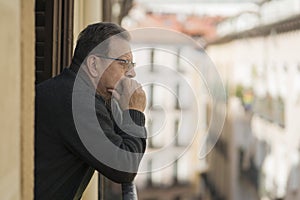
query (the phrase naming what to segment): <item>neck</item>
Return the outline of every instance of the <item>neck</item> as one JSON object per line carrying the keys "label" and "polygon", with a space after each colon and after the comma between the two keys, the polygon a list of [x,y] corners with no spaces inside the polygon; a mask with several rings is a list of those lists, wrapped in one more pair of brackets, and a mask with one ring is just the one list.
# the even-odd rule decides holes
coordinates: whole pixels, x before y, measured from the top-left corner
{"label": "neck", "polygon": [[111,97],[111,94],[107,92],[105,88],[99,83],[97,88],[96,89],[97,94],[99,94],[106,102],[110,101]]}

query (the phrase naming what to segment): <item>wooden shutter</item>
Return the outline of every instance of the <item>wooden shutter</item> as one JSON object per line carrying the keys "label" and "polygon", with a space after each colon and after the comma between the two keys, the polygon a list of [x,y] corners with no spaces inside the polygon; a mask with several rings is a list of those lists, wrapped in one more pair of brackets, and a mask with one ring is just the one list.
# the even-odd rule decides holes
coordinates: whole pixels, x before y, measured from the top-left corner
{"label": "wooden shutter", "polygon": [[36,70],[36,84],[48,79],[60,73],[62,69],[70,64],[71,59],[72,55],[73,43],[73,10],[74,0],[53,0],[49,1],[45,0],[36,0],[35,5],[35,25],[36,41],[35,50],[36,54],[35,58]]}

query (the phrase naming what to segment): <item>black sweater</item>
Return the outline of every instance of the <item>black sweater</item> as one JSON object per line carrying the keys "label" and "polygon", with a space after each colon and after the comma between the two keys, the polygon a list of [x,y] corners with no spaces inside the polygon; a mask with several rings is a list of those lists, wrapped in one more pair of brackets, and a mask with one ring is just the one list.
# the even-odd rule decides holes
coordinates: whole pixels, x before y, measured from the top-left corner
{"label": "black sweater", "polygon": [[[102,98],[95,93],[88,78],[79,78],[81,87],[73,89],[76,75],[72,70],[66,68],[61,74],[36,86],[35,113],[35,186],[34,190],[35,199],[48,200],[46,199],[65,200],[74,199],[75,194],[81,196],[83,191],[82,185],[90,180],[93,171],[95,169],[105,176],[113,181],[120,183],[127,183],[133,181],[141,159],[146,147],[146,131],[144,127],[145,120],[144,114],[135,110],[124,111],[122,123],[116,123]],[[98,126],[92,123],[94,117],[87,114],[94,111],[97,120]],[[105,146],[107,141],[115,146],[112,150],[105,147],[101,148],[101,145]],[[116,161],[111,163],[101,160],[101,156],[106,157],[104,160],[110,157]],[[131,153],[125,156],[121,153],[124,149],[127,152],[134,152],[139,154]],[[81,115],[74,116],[74,103],[77,111]],[[127,169],[122,171],[122,165],[128,165]],[[130,114],[132,121],[125,117],[126,114]],[[99,133],[104,131],[104,137]],[[80,192],[77,188],[81,188]]]}

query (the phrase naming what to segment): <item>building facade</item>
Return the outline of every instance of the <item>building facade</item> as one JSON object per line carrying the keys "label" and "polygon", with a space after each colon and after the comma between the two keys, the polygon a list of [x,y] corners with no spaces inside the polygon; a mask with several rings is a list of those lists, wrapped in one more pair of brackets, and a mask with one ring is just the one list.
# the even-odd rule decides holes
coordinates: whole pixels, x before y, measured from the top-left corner
{"label": "building facade", "polygon": [[[272,1],[262,6],[261,20],[247,28],[241,28],[242,18],[231,20],[231,26],[220,25],[220,31],[225,31],[224,35],[218,40],[208,45],[207,50],[224,78],[229,96],[227,121],[223,133],[224,142],[228,144],[225,150],[227,156],[218,153],[217,146],[210,156],[209,163],[210,168],[205,176],[207,180],[206,188],[212,199],[296,199],[299,192],[299,182],[298,178],[299,172],[299,138],[297,117],[299,113],[299,96],[300,92],[299,81],[299,57],[297,56],[300,30],[299,21],[299,7],[296,1]],[[289,3],[295,3],[294,12],[290,13],[283,9]],[[277,10],[281,12],[271,19],[268,14]],[[230,29],[226,29],[223,27],[234,27]],[[281,7],[277,7],[280,3]]]}
{"label": "building facade", "polygon": [[135,182],[138,187],[139,195],[139,199],[171,199],[190,199],[199,198],[200,193],[199,188],[199,174],[204,165],[205,160],[199,160],[200,139],[205,131],[204,119],[206,115],[204,114],[205,110],[204,95],[205,86],[204,82],[199,74],[198,69],[203,51],[195,48],[189,38],[184,41],[178,41],[178,34],[169,30],[145,28],[145,32],[149,34],[140,34],[143,30],[132,31],[133,41],[132,47],[134,58],[137,64],[136,71],[137,75],[136,79],[143,84],[147,97],[146,117],[147,121],[148,141],[147,151],[141,163],[140,172],[137,177]]}

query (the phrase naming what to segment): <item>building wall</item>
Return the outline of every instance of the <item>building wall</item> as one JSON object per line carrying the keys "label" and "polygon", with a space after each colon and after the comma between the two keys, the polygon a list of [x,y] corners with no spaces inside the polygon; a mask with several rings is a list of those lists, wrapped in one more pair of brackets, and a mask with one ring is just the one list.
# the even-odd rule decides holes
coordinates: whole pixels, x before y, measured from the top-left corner
{"label": "building wall", "polygon": [[[292,168],[296,168],[299,163],[299,134],[297,134],[300,127],[297,121],[300,108],[299,100],[300,94],[300,86],[299,82],[300,72],[299,66],[300,60],[296,53],[300,50],[298,45],[299,41],[300,31],[296,30],[279,34],[273,34],[263,37],[247,38],[234,40],[230,42],[222,44],[209,46],[208,49],[209,54],[221,73],[227,85],[230,93],[230,97],[229,101],[236,99],[235,94],[237,86],[240,85],[244,88],[252,88],[254,95],[258,98],[269,96],[272,99],[271,104],[265,104],[264,108],[271,106],[267,114],[263,114],[254,109],[253,116],[250,120],[250,125],[249,132],[241,139],[242,132],[238,131],[234,132],[234,127],[241,126],[241,121],[244,116],[238,116],[233,112],[228,112],[230,118],[235,116],[239,121],[238,123],[230,122],[233,127],[231,136],[226,139],[236,141],[235,150],[231,152],[231,156],[237,156],[234,166],[238,167],[239,156],[237,151],[243,148],[248,155],[254,157],[255,163],[264,176],[258,191],[254,191],[262,196],[272,195],[280,199],[289,193],[289,188],[288,184]],[[231,179],[233,186],[237,190],[232,190],[233,199],[239,199],[238,195],[241,191],[241,180],[237,179]],[[260,143],[265,143],[268,149],[265,156],[261,148]],[[282,108],[274,104],[275,100],[281,98],[283,102]],[[276,113],[284,116],[282,120],[278,120]],[[241,107],[237,113],[244,113],[243,107]],[[240,175],[237,170],[233,176],[237,177]],[[211,162],[211,165],[218,166],[216,162]],[[247,187],[248,191],[253,189]],[[297,188],[299,184],[297,185],[292,187]]]}
{"label": "building wall", "polygon": [[25,2],[20,0],[5,1],[1,0],[0,13],[1,13],[0,24],[2,28],[0,35],[1,44],[0,51],[0,83],[0,90],[2,94],[0,100],[0,122],[1,126],[0,143],[0,191],[1,199],[9,200],[28,199],[33,199],[33,161],[34,105],[34,1],[30,0]]}
{"label": "building wall", "polygon": [[[137,75],[136,79],[143,84],[146,92],[147,99],[146,118],[147,120],[146,125],[148,133],[148,145],[147,150],[140,167],[140,172],[135,181],[139,190],[139,195],[141,199],[146,199],[153,198],[160,199],[189,198],[196,197],[199,193],[198,185],[199,179],[200,164],[203,160],[199,160],[200,135],[205,130],[203,119],[202,112],[205,111],[203,102],[201,105],[202,96],[205,92],[201,91],[204,84],[196,70],[185,60],[177,56],[182,56],[191,63],[199,64],[200,63],[197,59],[201,56],[202,52],[197,51],[192,47],[181,45],[171,44],[164,44],[164,41],[157,40],[157,45],[145,43],[133,44],[133,57],[137,64],[136,71]],[[200,122],[197,130],[195,127],[198,122]],[[180,101],[177,108],[177,101]],[[189,58],[185,57],[187,55],[191,56]]]}
{"label": "building wall", "polygon": [[[92,23],[102,22],[102,5],[103,1],[101,0],[75,0],[74,3],[74,29],[73,34],[74,38],[73,43],[73,47],[75,48],[78,35],[86,26]],[[97,200],[98,198],[98,174],[99,173],[95,172],[90,183],[89,184],[86,189],[83,196],[83,200]]]}
{"label": "building wall", "polygon": [[101,0],[75,0],[74,3],[74,41],[73,39],[74,45],[73,45],[75,48],[78,34],[89,24],[99,22],[103,21],[102,20],[102,13],[103,8],[102,7],[103,1]]}

